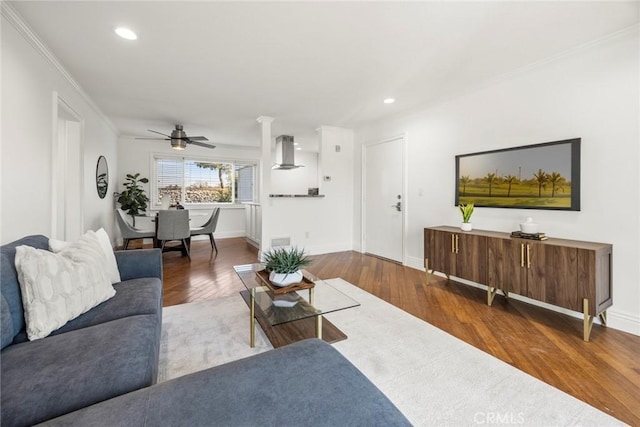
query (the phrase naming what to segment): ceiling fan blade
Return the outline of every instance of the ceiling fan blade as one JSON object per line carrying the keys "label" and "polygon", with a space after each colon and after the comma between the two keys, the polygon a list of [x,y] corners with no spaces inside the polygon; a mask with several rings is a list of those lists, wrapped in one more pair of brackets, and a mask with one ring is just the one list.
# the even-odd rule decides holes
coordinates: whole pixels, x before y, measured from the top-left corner
{"label": "ceiling fan blade", "polygon": [[195,141],[192,141],[188,140],[187,143],[203,147],[208,148],[212,148],[210,149],[216,148],[216,146],[199,142]]}
{"label": "ceiling fan blade", "polygon": [[168,138],[172,138],[170,137],[172,136],[164,134],[160,132],[149,129],[147,130],[150,132],[151,132],[162,135]]}
{"label": "ceiling fan blade", "polygon": [[165,138],[151,137],[137,137],[134,139],[141,140],[159,140],[157,141],[166,140],[170,140],[169,138]]}
{"label": "ceiling fan blade", "polygon": [[198,141],[209,141],[208,138],[207,138],[203,136],[190,136],[186,138],[186,139]]}

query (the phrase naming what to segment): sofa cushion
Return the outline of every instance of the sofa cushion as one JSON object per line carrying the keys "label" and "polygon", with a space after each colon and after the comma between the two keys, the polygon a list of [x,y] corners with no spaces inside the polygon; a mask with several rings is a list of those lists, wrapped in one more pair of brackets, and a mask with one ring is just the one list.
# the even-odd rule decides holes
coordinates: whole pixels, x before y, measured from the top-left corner
{"label": "sofa cushion", "polygon": [[1,390],[2,424],[9,426],[31,425],[143,387],[147,387],[155,382],[160,340],[160,318],[153,315],[140,315],[117,320],[39,340],[12,345],[1,352]]}
{"label": "sofa cushion", "polygon": [[0,321],[1,331],[1,349],[12,343],[14,339],[25,327],[24,316],[21,293],[14,261],[15,257],[16,247],[26,245],[40,249],[48,249],[48,238],[41,235],[35,235],[33,236],[28,236],[14,242],[4,245],[0,247],[0,286],[1,296],[0,305],[1,317]]}
{"label": "sofa cushion", "polygon": [[25,245],[16,248],[15,262],[18,273],[27,329],[27,334],[30,340],[43,338],[69,321],[115,295],[115,291],[108,278],[104,266],[106,258],[97,238],[94,233],[81,236],[79,240],[71,244],[57,254]]}
{"label": "sofa cushion", "polygon": [[156,278],[147,278],[143,279],[135,279],[113,285],[116,292],[115,296],[90,310],[52,333],[54,335],[111,321],[116,319],[143,314],[152,314],[161,318],[162,312],[162,282]]}
{"label": "sofa cushion", "polygon": [[209,426],[213,425],[230,426],[410,426],[409,422],[387,397],[345,358],[332,347],[320,340],[310,339],[244,359],[188,375],[104,402],[47,422],[45,425],[64,426]]}

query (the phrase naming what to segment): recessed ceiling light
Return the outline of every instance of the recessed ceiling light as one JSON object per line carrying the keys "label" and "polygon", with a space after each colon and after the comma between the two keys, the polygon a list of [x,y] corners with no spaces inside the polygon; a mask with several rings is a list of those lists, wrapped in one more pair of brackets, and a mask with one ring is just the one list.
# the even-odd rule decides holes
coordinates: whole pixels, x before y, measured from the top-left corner
{"label": "recessed ceiling light", "polygon": [[115,33],[119,36],[127,40],[137,40],[138,37],[136,33],[129,29],[124,27],[119,27],[115,29]]}
{"label": "recessed ceiling light", "polygon": [[293,142],[295,143],[292,145],[297,146],[300,144],[298,142]]}
{"label": "recessed ceiling light", "polygon": [[395,102],[395,99],[393,98],[387,98],[382,101],[386,104],[391,104]]}
{"label": "recessed ceiling light", "polygon": [[296,147],[296,150],[302,150],[302,148],[300,147]]}

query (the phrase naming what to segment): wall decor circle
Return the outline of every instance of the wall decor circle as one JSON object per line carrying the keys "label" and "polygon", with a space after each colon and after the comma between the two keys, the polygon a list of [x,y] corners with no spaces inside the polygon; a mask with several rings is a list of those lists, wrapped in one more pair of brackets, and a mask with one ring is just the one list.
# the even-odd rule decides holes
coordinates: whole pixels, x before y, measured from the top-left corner
{"label": "wall decor circle", "polygon": [[103,156],[99,156],[96,167],[96,187],[98,195],[101,199],[105,198],[108,189],[109,177],[108,166],[106,158]]}

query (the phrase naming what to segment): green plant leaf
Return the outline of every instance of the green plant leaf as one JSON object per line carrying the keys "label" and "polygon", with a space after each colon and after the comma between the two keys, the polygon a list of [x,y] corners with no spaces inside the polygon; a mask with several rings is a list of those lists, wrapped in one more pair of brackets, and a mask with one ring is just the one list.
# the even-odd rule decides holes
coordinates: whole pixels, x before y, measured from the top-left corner
{"label": "green plant leaf", "polygon": [[267,270],[280,274],[290,274],[295,272],[301,268],[310,264],[312,261],[308,258],[303,250],[294,247],[289,249],[281,248],[272,248],[263,254],[264,263]]}

